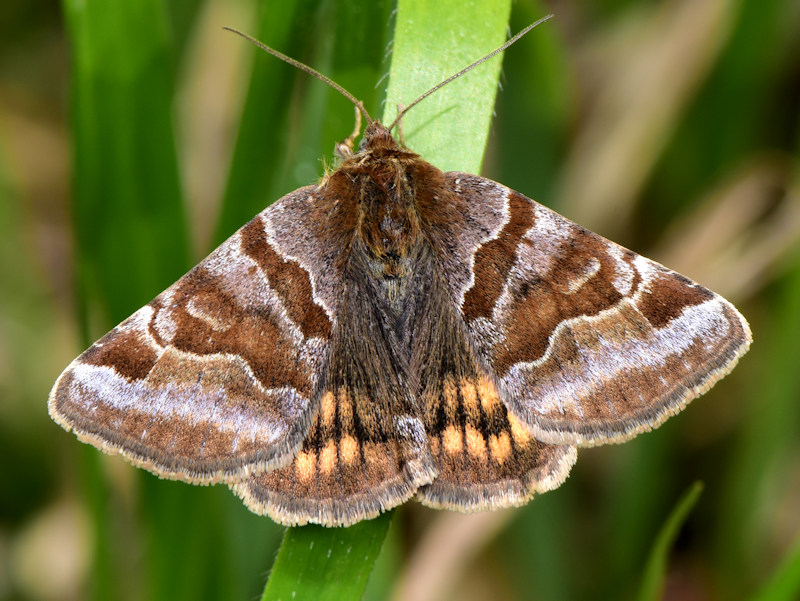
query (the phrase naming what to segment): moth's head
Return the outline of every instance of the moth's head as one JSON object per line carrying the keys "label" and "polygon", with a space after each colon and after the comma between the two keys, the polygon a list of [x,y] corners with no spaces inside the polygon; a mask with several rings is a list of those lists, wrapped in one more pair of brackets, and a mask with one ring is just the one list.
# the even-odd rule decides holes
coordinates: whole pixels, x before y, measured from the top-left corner
{"label": "moth's head", "polygon": [[370,122],[364,131],[359,147],[359,152],[368,152],[380,154],[383,151],[395,151],[399,150],[399,145],[391,134],[390,130],[379,121],[375,120]]}

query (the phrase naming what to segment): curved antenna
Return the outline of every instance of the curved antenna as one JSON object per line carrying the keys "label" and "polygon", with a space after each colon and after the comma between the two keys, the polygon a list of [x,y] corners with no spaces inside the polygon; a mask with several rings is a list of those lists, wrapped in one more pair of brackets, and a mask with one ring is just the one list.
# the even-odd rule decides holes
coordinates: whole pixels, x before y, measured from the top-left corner
{"label": "curved antenna", "polygon": [[233,28],[225,26],[223,29],[239,35],[263,50],[289,64],[309,74],[330,86],[341,94],[354,104],[356,108],[365,118],[369,125],[373,122],[365,108],[362,101],[356,99],[354,95],[332,80],[314,69],[264,44],[251,36]]}
{"label": "curved antenna", "polygon": [[452,81],[460,77],[481,64],[492,58],[509,47],[537,26],[553,17],[553,14],[549,14],[530,25],[511,38],[501,46],[438,84],[424,93],[400,111],[387,129],[391,132],[407,112],[413,107],[432,94]]}

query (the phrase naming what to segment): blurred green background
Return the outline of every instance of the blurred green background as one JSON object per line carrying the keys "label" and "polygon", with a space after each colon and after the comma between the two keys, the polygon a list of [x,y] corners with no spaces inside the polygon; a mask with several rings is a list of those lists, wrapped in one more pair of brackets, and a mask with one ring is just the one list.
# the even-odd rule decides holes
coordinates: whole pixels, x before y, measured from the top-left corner
{"label": "blurred green background", "polygon": [[[797,599],[800,594],[800,4],[793,0],[630,0],[518,2],[513,4],[509,28],[513,33],[550,11],[556,16],[506,53],[483,172],[602,234],[690,276],[732,300],[751,321],[755,344],[732,374],[662,428],[623,445],[584,450],[565,485],[518,510],[466,515],[430,511],[411,503],[397,511],[366,592],[366,599],[493,599],[506,600],[631,599],[637,594],[648,554],[677,499],[698,479],[705,487],[670,553],[663,598],[672,600]],[[77,442],[48,419],[45,398],[58,373],[87,345],[155,295],[269,202],[319,177],[335,143],[352,130],[352,108],[334,93],[277,60],[255,60],[252,49],[220,27],[233,25],[333,77],[379,116],[391,57],[395,2],[138,0],[128,3],[28,0],[0,5],[0,599],[253,599],[259,596],[284,529],[251,513],[224,487],[201,488],[159,480]],[[446,23],[424,22],[419,35],[456,35]]]}

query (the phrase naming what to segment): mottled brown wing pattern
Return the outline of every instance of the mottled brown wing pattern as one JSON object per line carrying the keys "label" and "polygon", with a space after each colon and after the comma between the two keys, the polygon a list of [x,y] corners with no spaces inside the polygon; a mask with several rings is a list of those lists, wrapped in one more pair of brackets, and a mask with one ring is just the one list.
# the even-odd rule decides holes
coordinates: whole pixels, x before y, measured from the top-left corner
{"label": "mottled brown wing pattern", "polygon": [[[503,403],[540,441],[586,445],[622,441],[659,424],[706,390],[733,367],[751,341],[748,324],[729,302],[690,280],[585,229],[516,192],[478,176],[450,172],[446,176],[456,195],[470,210],[442,236],[457,237],[462,253],[440,253],[445,271],[458,275],[448,280],[478,353],[489,363]],[[470,212],[481,211],[479,219],[472,218]],[[437,246],[443,242],[433,233]]]}
{"label": "mottled brown wing pattern", "polygon": [[339,303],[328,361],[322,375],[325,383],[319,411],[300,451],[289,466],[236,484],[234,490],[254,512],[268,515],[277,521],[290,525],[312,522],[327,525],[347,525],[372,517],[411,498],[419,487],[432,481],[437,475],[414,393],[414,385],[408,382],[408,365],[402,337],[414,333],[416,329],[406,321],[415,311],[424,291],[419,285],[427,271],[422,265],[415,281],[404,287],[395,298],[389,298],[378,289],[382,284],[369,274],[375,266],[362,245],[358,243],[348,259],[345,273],[346,285]]}
{"label": "mottled brown wing pattern", "polygon": [[88,349],[63,372],[50,395],[49,409],[56,422],[109,453],[119,453],[159,475],[196,482],[230,481],[287,463],[300,445],[313,415],[318,377],[331,334],[332,319],[342,284],[336,265],[335,246],[324,241],[304,248],[297,244],[321,210],[311,187],[297,190],[257,216],[175,284]]}
{"label": "mottled brown wing pattern", "polygon": [[521,505],[535,494],[556,488],[565,480],[576,458],[576,449],[568,445],[549,445],[535,440],[527,429],[508,412],[500,400],[486,368],[475,354],[464,321],[449,292],[445,275],[435,260],[432,248],[427,245],[416,261],[419,272],[414,288],[421,293],[414,303],[413,315],[408,324],[410,356],[408,372],[415,375],[416,396],[433,458],[438,474],[433,482],[420,488],[417,497],[421,502],[432,507],[471,511]]}
{"label": "mottled brown wing pattern", "polygon": [[575,460],[575,447],[538,442],[502,405],[491,381],[473,354],[464,323],[452,301],[427,241],[412,250],[413,276],[394,296],[385,294],[381,281],[368,275],[377,265],[360,249],[352,254],[345,275],[348,285],[339,306],[320,411],[297,457],[289,466],[232,486],[252,510],[287,524],[319,523],[345,525],[369,518],[414,496],[429,506],[467,511],[521,505],[534,495],[562,484]]}
{"label": "mottled brown wing pattern", "polygon": [[257,216],[184,277],[78,357],[57,380],[48,404],[55,421],[106,452],[119,453],[161,476],[203,483],[224,481],[254,510],[285,524],[347,525],[372,517],[415,496],[425,505],[468,511],[518,505],[563,483],[576,458],[576,446],[621,441],[661,423],[729,371],[751,343],[745,319],[726,300],[660,265],[612,243],[503,186],[477,176],[440,171],[397,144],[387,129],[373,120],[366,129],[364,147],[316,185],[294,191]]}

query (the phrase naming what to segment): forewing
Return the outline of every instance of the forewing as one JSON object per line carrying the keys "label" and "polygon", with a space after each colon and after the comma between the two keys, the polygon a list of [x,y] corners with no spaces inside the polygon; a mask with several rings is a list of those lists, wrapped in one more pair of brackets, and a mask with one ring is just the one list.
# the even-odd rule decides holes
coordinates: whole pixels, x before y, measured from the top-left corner
{"label": "forewing", "polygon": [[529,199],[490,180],[461,173],[447,173],[451,194],[450,225],[429,232],[477,353],[486,362],[504,405],[532,431],[535,437],[546,442],[588,445],[622,441],[656,426],[706,390],[733,367],[752,341],[747,322],[728,301],[690,280],[585,229]]}
{"label": "forewing", "polygon": [[314,195],[315,186],[292,192],[253,219],[180,280],[89,348],[63,372],[50,394],[49,413],[59,424],[106,452],[123,454],[135,464],[162,476],[197,482],[229,481],[287,463],[302,442],[318,398],[317,383],[325,359],[341,283],[332,231],[322,226],[327,218]]}

